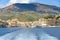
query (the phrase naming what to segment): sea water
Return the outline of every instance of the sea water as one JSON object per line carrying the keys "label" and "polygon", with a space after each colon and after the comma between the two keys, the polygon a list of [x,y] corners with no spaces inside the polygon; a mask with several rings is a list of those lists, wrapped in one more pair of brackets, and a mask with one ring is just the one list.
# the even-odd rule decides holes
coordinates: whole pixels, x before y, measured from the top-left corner
{"label": "sea water", "polygon": [[0,40],[60,40],[60,30],[59,32],[60,28],[0,28]]}

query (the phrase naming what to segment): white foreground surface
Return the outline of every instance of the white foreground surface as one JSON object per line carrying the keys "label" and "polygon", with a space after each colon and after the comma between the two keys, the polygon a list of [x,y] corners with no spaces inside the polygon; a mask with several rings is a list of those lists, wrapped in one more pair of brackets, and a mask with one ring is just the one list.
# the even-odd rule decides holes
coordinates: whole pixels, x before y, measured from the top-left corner
{"label": "white foreground surface", "polygon": [[0,36],[0,40],[57,40],[59,39],[46,33],[41,30],[36,30],[32,29],[34,30],[28,29],[23,29],[21,30],[17,30],[10,33],[8,33],[2,36]]}

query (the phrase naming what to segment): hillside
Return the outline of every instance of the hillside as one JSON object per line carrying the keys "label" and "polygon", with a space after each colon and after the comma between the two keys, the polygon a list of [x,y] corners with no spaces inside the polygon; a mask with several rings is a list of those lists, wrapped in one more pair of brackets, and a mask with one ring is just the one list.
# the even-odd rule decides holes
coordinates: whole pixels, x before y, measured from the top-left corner
{"label": "hillside", "polygon": [[15,18],[19,19],[21,21],[36,21],[37,20],[41,17],[39,13],[37,15],[37,12],[30,12],[26,11],[28,12],[21,12],[9,13],[0,13],[0,19],[5,20],[7,20]]}
{"label": "hillside", "polygon": [[45,15],[50,14],[57,15],[55,14],[60,14],[60,7],[53,6],[44,4],[36,3],[24,4],[16,3],[14,4],[13,4],[7,7],[0,9],[0,19],[6,20],[10,19],[17,18],[21,21],[34,21],[38,20],[38,19],[43,17]]}
{"label": "hillside", "polygon": [[41,15],[41,13],[46,14],[44,13],[53,14],[59,14],[60,12],[60,7],[53,6],[44,4],[36,3],[24,4],[17,3],[13,4],[9,6],[2,9],[0,9],[1,12],[1,10],[3,11],[7,11],[11,12],[9,11],[17,12],[30,11],[39,12]]}

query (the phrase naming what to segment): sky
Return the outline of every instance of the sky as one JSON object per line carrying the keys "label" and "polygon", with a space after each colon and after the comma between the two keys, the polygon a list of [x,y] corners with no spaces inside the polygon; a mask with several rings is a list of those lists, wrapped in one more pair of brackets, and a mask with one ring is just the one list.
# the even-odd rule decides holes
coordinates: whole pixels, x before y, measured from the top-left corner
{"label": "sky", "polygon": [[0,0],[0,8],[2,8],[10,5],[16,3],[40,3],[44,4],[57,6],[60,7],[60,0]]}

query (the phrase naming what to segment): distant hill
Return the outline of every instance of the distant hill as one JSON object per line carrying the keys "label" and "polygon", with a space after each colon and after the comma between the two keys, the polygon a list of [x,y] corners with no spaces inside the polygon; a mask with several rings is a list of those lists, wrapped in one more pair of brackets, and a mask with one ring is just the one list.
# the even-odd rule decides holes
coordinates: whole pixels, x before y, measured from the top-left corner
{"label": "distant hill", "polygon": [[13,4],[9,6],[2,9],[0,9],[0,10],[9,11],[18,12],[29,11],[33,11],[41,13],[45,14],[43,13],[54,14],[59,14],[60,12],[60,7],[53,6],[44,4],[36,3],[24,4],[17,3]]}

